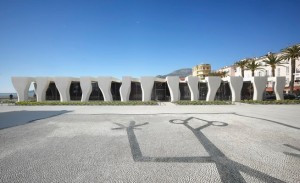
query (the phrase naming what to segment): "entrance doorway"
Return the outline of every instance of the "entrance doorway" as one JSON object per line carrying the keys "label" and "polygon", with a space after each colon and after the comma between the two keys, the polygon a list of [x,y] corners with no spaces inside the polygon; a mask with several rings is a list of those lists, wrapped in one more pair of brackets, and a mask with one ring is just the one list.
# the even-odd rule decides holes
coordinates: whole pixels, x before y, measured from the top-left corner
{"label": "entrance doorway", "polygon": [[171,97],[170,99],[170,92],[168,86],[166,82],[154,82],[153,90],[152,91],[151,100],[168,101],[170,101]]}
{"label": "entrance doorway", "polygon": [[98,83],[96,82],[92,82],[92,91],[90,95],[89,100],[93,101],[98,100],[99,100],[103,101],[104,99],[103,95],[99,87],[98,88]]}
{"label": "entrance doorway", "polygon": [[191,94],[187,83],[179,83],[180,95],[180,100],[191,100]]}
{"label": "entrance doorway", "polygon": [[54,82],[50,82],[49,86],[46,92],[46,100],[60,100],[60,95],[58,90]]}

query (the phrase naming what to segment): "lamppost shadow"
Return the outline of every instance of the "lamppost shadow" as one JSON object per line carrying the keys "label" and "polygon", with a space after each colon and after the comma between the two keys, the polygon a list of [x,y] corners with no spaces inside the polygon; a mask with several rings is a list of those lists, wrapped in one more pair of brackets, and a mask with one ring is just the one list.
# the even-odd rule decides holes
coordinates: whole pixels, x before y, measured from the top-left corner
{"label": "lamppost shadow", "polygon": [[[184,120],[178,119],[173,119],[168,121],[173,124],[183,125],[194,134],[195,137],[204,148],[208,152],[209,156],[203,156],[181,157],[153,157],[143,156],[136,136],[134,130],[140,129],[139,127],[144,126],[149,124],[148,122],[137,125],[135,121],[130,121],[128,127],[122,124],[114,123],[120,127],[112,128],[112,130],[120,130],[125,129],[127,133],[129,143],[132,155],[133,160],[136,162],[153,162],[176,163],[215,163],[217,169],[220,176],[222,182],[246,182],[240,173],[243,172],[262,181],[283,183],[284,181],[278,179],[259,171],[234,161],[230,159],[204,135],[201,130],[208,127],[212,126],[219,127],[225,127],[229,124],[223,122],[215,121],[210,121],[194,117],[190,117]],[[189,121],[194,119],[205,123],[207,124],[194,128],[189,125]]]}

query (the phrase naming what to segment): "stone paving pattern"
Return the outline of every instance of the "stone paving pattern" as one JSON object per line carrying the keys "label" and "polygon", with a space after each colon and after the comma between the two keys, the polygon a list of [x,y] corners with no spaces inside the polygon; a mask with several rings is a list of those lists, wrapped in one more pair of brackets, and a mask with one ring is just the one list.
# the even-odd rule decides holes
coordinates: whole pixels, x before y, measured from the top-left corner
{"label": "stone paving pattern", "polygon": [[300,182],[300,105],[252,105],[238,104],[230,106],[173,106],[169,105],[161,106],[0,106],[0,182]]}

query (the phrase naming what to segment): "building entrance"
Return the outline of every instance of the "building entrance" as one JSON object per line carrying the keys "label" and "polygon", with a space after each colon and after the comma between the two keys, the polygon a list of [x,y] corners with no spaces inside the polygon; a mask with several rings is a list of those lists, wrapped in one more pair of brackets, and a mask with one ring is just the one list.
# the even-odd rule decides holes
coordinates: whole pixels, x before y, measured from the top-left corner
{"label": "building entrance", "polygon": [[152,91],[151,100],[169,101],[170,101],[171,97],[170,99],[170,94],[168,86],[166,82],[154,82],[153,90]]}

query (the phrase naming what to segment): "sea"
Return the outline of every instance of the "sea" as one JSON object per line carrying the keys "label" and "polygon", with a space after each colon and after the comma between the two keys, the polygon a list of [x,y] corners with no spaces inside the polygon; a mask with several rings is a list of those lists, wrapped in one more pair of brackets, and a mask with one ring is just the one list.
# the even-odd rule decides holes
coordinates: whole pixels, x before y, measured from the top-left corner
{"label": "sea", "polygon": [[[14,95],[13,96],[13,98],[17,98],[17,93],[0,93],[0,99],[9,99],[10,98],[10,94]],[[34,91],[29,91],[28,94],[29,97],[33,97],[34,95]]]}

